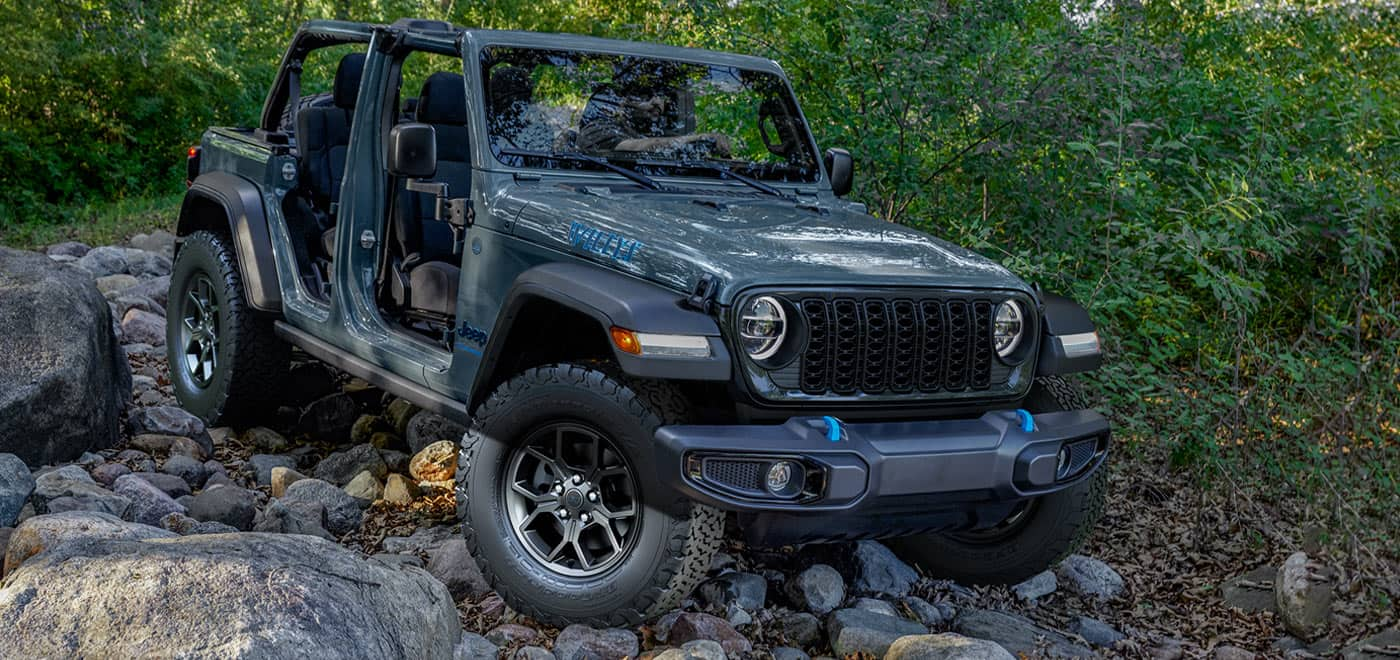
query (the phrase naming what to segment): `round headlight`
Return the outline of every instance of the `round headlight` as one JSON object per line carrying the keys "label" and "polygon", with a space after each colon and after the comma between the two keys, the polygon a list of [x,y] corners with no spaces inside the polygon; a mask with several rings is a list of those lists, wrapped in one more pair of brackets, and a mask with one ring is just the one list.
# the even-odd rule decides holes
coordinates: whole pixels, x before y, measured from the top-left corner
{"label": "round headlight", "polygon": [[1003,358],[1010,356],[1020,344],[1024,328],[1023,315],[1020,305],[1013,301],[1004,301],[997,306],[994,319],[993,334],[994,344],[998,355]]}
{"label": "round headlight", "polygon": [[750,302],[744,309],[740,316],[739,333],[741,344],[748,355],[755,360],[762,360],[774,356],[782,345],[787,326],[786,312],[780,302],[769,296],[761,296]]}

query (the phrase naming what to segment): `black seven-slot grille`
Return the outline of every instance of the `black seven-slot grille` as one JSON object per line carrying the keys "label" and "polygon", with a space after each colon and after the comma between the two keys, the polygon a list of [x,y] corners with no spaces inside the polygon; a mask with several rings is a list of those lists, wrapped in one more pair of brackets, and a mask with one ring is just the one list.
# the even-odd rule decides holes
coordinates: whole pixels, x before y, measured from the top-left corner
{"label": "black seven-slot grille", "polygon": [[985,299],[940,298],[936,299],[894,299],[863,297],[807,298],[797,301],[809,332],[806,348],[799,359],[801,390],[808,394],[836,393],[840,395],[985,390],[991,386],[993,351],[991,332],[993,302]]}

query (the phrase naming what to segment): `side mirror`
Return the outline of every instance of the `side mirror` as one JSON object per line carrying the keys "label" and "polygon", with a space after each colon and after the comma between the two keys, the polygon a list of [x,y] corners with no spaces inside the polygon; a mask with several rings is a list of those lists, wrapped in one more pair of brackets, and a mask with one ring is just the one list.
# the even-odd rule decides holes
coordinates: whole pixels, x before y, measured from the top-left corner
{"label": "side mirror", "polygon": [[853,182],[853,158],[847,150],[838,148],[831,148],[824,151],[824,163],[829,174],[833,193],[838,196],[844,196],[851,190]]}
{"label": "side mirror", "polygon": [[405,123],[396,125],[390,130],[387,148],[387,168],[391,176],[414,179],[419,178],[430,178],[435,175],[437,163],[435,130],[432,126],[422,123]]}

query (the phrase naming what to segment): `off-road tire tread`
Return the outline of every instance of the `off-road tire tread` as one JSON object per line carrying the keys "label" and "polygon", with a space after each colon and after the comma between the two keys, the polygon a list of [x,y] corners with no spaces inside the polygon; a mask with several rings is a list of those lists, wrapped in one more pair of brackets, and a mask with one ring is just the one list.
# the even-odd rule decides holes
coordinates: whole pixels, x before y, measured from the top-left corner
{"label": "off-road tire tread", "polygon": [[[280,400],[280,389],[289,368],[290,347],[275,336],[272,319],[253,310],[244,298],[244,289],[235,251],[225,236],[214,232],[201,230],[193,233],[184,240],[180,250],[204,250],[212,256],[218,265],[219,273],[211,273],[211,280],[223,288],[224,305],[219,314],[229,319],[232,335],[231,348],[221,349],[221,356],[228,368],[223,399],[208,416],[209,425],[244,426],[253,424],[270,414]],[[170,291],[170,296],[184,296],[183,292]],[[171,369],[180,367],[172,363]]]}
{"label": "off-road tire tread", "polygon": [[629,606],[619,608],[604,616],[564,621],[514,596],[511,588],[479,550],[478,534],[466,521],[468,506],[467,477],[476,452],[486,438],[482,431],[487,421],[512,399],[537,386],[561,384],[591,389],[609,398],[649,427],[682,422],[688,417],[689,404],[681,392],[664,382],[632,379],[617,375],[605,365],[560,363],[530,368],[499,386],[476,410],[468,430],[462,440],[457,473],[457,505],[468,550],[476,560],[485,579],[500,596],[523,614],[540,621],[560,625],[579,623],[603,627],[633,626],[676,607],[699,583],[707,573],[713,556],[723,541],[725,517],[722,511],[679,498],[672,510],[688,510],[689,518],[680,518],[670,531],[664,550],[670,561],[653,577],[651,586],[640,593]]}

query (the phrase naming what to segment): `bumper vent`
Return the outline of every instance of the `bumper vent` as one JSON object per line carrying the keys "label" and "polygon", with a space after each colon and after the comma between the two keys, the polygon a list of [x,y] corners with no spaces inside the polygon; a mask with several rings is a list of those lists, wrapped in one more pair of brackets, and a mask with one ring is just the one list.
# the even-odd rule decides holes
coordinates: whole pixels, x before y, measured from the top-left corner
{"label": "bumper vent", "polygon": [[736,460],[717,458],[706,458],[703,463],[703,478],[708,481],[738,491],[764,493],[763,474],[763,463],[754,461]]}
{"label": "bumper vent", "polygon": [[988,390],[992,384],[993,353],[991,331],[993,303],[989,300],[952,298],[926,300],[840,297],[802,299],[798,304],[810,332],[805,352],[801,356],[799,382],[802,392],[813,395],[894,394],[975,391]]}

